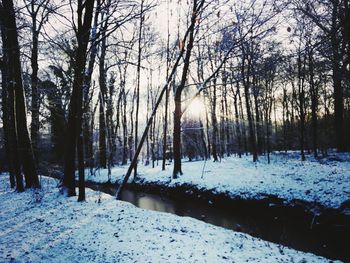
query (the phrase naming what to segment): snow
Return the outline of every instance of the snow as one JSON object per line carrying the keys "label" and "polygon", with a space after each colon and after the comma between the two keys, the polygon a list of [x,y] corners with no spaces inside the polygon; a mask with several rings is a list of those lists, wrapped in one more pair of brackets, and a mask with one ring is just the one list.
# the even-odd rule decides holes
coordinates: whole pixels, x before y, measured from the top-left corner
{"label": "snow", "polygon": [[[253,163],[251,156],[229,157],[218,162],[209,161],[183,162],[183,174],[177,179],[171,179],[172,165],[168,165],[166,171],[161,171],[161,167],[152,168],[139,164],[137,184],[155,184],[170,187],[185,185],[190,185],[197,189],[205,191],[209,190],[216,194],[223,193],[232,198],[255,199],[261,199],[267,196],[275,196],[288,202],[299,200],[319,204],[328,208],[340,208],[345,201],[350,200],[350,154],[333,154],[327,158],[316,160],[308,154],[305,162],[300,162],[300,156],[298,152],[288,152],[288,154],[277,153],[271,155],[271,164],[267,163],[266,157],[261,157],[257,163]],[[107,170],[99,170],[93,175],[88,176],[87,180],[98,182],[108,182]],[[126,167],[112,168],[111,182],[120,182],[127,169]]]}
{"label": "snow", "polygon": [[181,217],[170,214],[144,210],[122,201],[117,201],[111,196],[87,189],[87,202],[78,202],[76,197],[66,197],[58,192],[56,179],[42,177],[42,190],[36,192],[29,190],[23,193],[17,193],[9,188],[8,177],[0,174],[0,201],[1,205],[0,218],[0,262],[329,262],[324,258],[291,249],[240,233],[218,227],[187,217]]}

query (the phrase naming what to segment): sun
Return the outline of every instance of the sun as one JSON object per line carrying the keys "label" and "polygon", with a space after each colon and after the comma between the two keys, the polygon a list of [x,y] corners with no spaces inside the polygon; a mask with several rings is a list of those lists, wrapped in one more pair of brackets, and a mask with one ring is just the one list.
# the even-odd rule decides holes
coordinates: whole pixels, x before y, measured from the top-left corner
{"label": "sun", "polygon": [[193,118],[198,118],[204,115],[205,111],[205,105],[201,99],[199,98],[195,98],[190,104],[187,110],[188,115]]}

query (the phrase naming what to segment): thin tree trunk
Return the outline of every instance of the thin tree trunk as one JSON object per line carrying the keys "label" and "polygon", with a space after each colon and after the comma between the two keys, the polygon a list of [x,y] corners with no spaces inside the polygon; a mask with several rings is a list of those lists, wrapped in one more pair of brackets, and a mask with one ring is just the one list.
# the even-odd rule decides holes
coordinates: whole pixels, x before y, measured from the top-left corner
{"label": "thin tree trunk", "polygon": [[304,102],[305,98],[304,91],[304,77],[305,71],[304,73],[305,68],[302,64],[302,60],[300,51],[299,51],[297,64],[298,62],[298,89],[299,101],[300,121],[300,142],[301,160],[305,162],[305,155],[304,151],[305,145],[304,146],[305,126],[305,115]]}
{"label": "thin tree trunk", "polygon": [[128,114],[126,112],[127,102],[125,90],[125,87],[123,87],[123,112],[122,116],[123,130],[123,152],[122,161],[122,165],[126,165],[127,163],[127,154],[128,150],[127,149],[128,145],[127,134],[127,119],[126,115]]}
{"label": "thin tree trunk", "polygon": [[[167,145],[168,125],[168,114],[169,94],[169,89],[167,89],[165,95],[164,117],[163,132],[163,150],[162,167],[163,172],[165,169],[167,153]],[[166,79],[168,79],[169,75],[169,70],[170,64],[169,66],[170,60],[170,41],[169,20],[169,11],[168,7],[169,3],[168,0],[167,1],[167,46],[166,53],[167,51],[166,58]]]}
{"label": "thin tree trunk", "polygon": [[83,140],[83,135],[82,131],[81,131],[77,139],[77,149],[78,161],[79,181],[79,191],[78,200],[79,202],[84,201],[85,201],[85,183],[84,164],[84,148],[83,144],[84,138]]}
{"label": "thin tree trunk", "polygon": [[230,156],[232,152],[232,143],[230,133],[230,129],[229,111],[232,112],[230,108],[230,110],[228,109],[227,90],[227,79],[225,76],[224,81],[224,92],[223,96],[225,113],[225,117],[224,122],[225,120],[225,127],[224,125],[225,130],[226,144],[226,152],[227,156]]}
{"label": "thin tree trunk", "polygon": [[318,138],[317,137],[317,126],[318,122],[317,118],[318,104],[318,89],[316,85],[315,86],[314,75],[314,71],[313,54],[312,47],[309,47],[312,49],[308,51],[309,69],[309,76],[310,76],[309,80],[311,97],[311,108],[312,114],[311,112],[312,124],[312,145],[314,156],[316,159],[318,155],[317,150],[318,146],[317,145]]}
{"label": "thin tree trunk", "polygon": [[[240,119],[240,130],[241,130],[240,134],[243,135],[243,141],[244,151],[247,155],[248,151],[248,146],[246,132],[246,126],[244,116],[243,107],[243,103],[241,95],[239,86],[237,86],[237,92],[239,105]],[[239,85],[238,83],[237,85]]]}
{"label": "thin tree trunk", "polygon": [[234,94],[234,101],[235,119],[236,133],[238,145],[238,154],[239,158],[241,158],[242,152],[242,144],[240,123],[238,105],[237,106],[238,102],[239,87],[239,83],[237,80],[237,90]]}
{"label": "thin tree trunk", "polygon": [[[134,145],[135,151],[136,153],[138,142],[138,122],[139,116],[140,86],[140,82],[141,62],[141,58],[142,46],[141,48],[142,36],[143,26],[144,16],[143,14],[144,0],[141,0],[140,21],[139,29],[138,48],[137,70],[137,84],[135,93],[136,99],[135,123],[135,134]],[[137,173],[137,162],[134,168],[134,180],[136,179]]]}
{"label": "thin tree trunk", "polygon": [[211,118],[213,130],[212,135],[212,151],[213,161],[216,162],[218,161],[217,146],[217,141],[218,127],[216,113],[216,94],[217,89],[216,86],[216,80],[214,77],[213,84],[213,88],[212,107]]}
{"label": "thin tree trunk", "polygon": [[209,158],[208,151],[205,139],[205,136],[203,123],[200,119],[199,121],[200,127],[200,139],[202,143],[204,152],[204,160],[207,160]]}
{"label": "thin tree trunk", "polygon": [[106,50],[106,46],[105,25],[103,27],[101,36],[102,38],[100,48],[101,51],[99,61],[99,77],[100,93],[101,99],[100,97],[99,118],[99,160],[101,168],[107,168],[107,157],[106,134],[106,127],[105,104],[105,100],[107,92],[106,70],[105,65]]}
{"label": "thin tree trunk", "polygon": [[245,95],[245,99],[247,115],[248,122],[249,128],[249,135],[250,149],[253,156],[253,162],[255,162],[258,160],[256,142],[255,134],[254,130],[253,121],[251,110],[250,99],[250,91],[249,93],[250,85],[249,77],[250,71],[250,62],[248,62],[247,69],[247,73],[246,75],[245,68],[245,61],[246,59],[244,54],[243,53],[243,58],[241,68],[243,83]]}

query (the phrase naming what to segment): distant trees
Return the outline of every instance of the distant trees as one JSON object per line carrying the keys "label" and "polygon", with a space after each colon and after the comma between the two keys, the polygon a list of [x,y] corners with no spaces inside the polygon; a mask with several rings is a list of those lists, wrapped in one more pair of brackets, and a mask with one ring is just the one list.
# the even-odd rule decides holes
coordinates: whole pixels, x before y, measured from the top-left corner
{"label": "distant trees", "polygon": [[300,12],[298,13],[307,17],[309,22],[315,25],[323,33],[318,37],[324,39],[324,49],[323,54],[328,60],[331,66],[333,87],[334,109],[334,117],[336,141],[336,147],[338,151],[345,151],[348,147],[348,143],[345,138],[345,132],[344,118],[345,113],[344,108],[344,90],[349,80],[349,35],[348,31],[349,19],[349,1],[329,0],[325,1],[297,1],[293,2],[296,10]]}

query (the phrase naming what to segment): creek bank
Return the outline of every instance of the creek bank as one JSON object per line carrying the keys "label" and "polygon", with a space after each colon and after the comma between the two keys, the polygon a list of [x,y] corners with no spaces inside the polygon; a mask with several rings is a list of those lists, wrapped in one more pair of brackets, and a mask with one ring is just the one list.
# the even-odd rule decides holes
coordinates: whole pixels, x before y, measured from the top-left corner
{"label": "creek bank", "polygon": [[[270,195],[262,194],[259,199],[243,198],[239,196],[232,197],[227,193],[216,193],[207,189],[199,189],[189,184],[173,185],[169,187],[155,183],[145,182],[142,180],[137,180],[136,182],[128,183],[126,189],[164,196],[180,201],[199,201],[225,209],[229,208],[248,213],[257,213],[260,209],[267,210],[274,214],[296,220],[300,218],[304,221],[308,221],[309,228],[317,228],[318,226],[330,224],[341,226],[350,225],[350,216],[343,212],[350,207],[350,200],[344,203],[339,209],[326,207],[316,202],[312,203],[302,200],[297,199],[289,201],[278,197],[274,195]],[[119,185],[111,182],[99,183],[91,181],[87,181],[87,187],[94,185],[99,185],[108,188],[113,188],[117,189]],[[109,194],[115,194],[112,189]]]}
{"label": "creek bank", "polygon": [[[177,185],[169,187],[162,185],[137,180],[136,182],[127,184],[124,190],[144,194],[150,194],[158,196],[165,199],[169,199],[177,203],[191,203],[193,207],[203,207],[204,212],[202,216],[187,214],[183,214],[182,210],[174,212],[181,216],[190,216],[201,220],[207,222],[205,212],[207,208],[214,207],[222,211],[229,211],[235,215],[246,216],[258,221],[253,223],[253,227],[248,227],[248,229],[243,226],[237,225],[224,226],[214,222],[208,222],[237,231],[241,231],[262,239],[288,246],[307,252],[311,252],[334,259],[340,259],[346,261],[350,261],[350,255],[348,251],[348,245],[350,242],[350,216],[344,214],[341,209],[329,208],[324,207],[316,203],[310,203],[300,200],[287,201],[272,195],[265,195],[258,199],[245,199],[238,196],[234,198],[224,193],[214,193],[209,190],[198,189],[188,184]],[[113,195],[115,194],[118,185],[111,183],[99,183],[88,181],[86,186]],[[273,234],[261,228],[276,228]],[[304,237],[310,241],[299,242]],[[292,232],[298,232],[296,235]]]}

